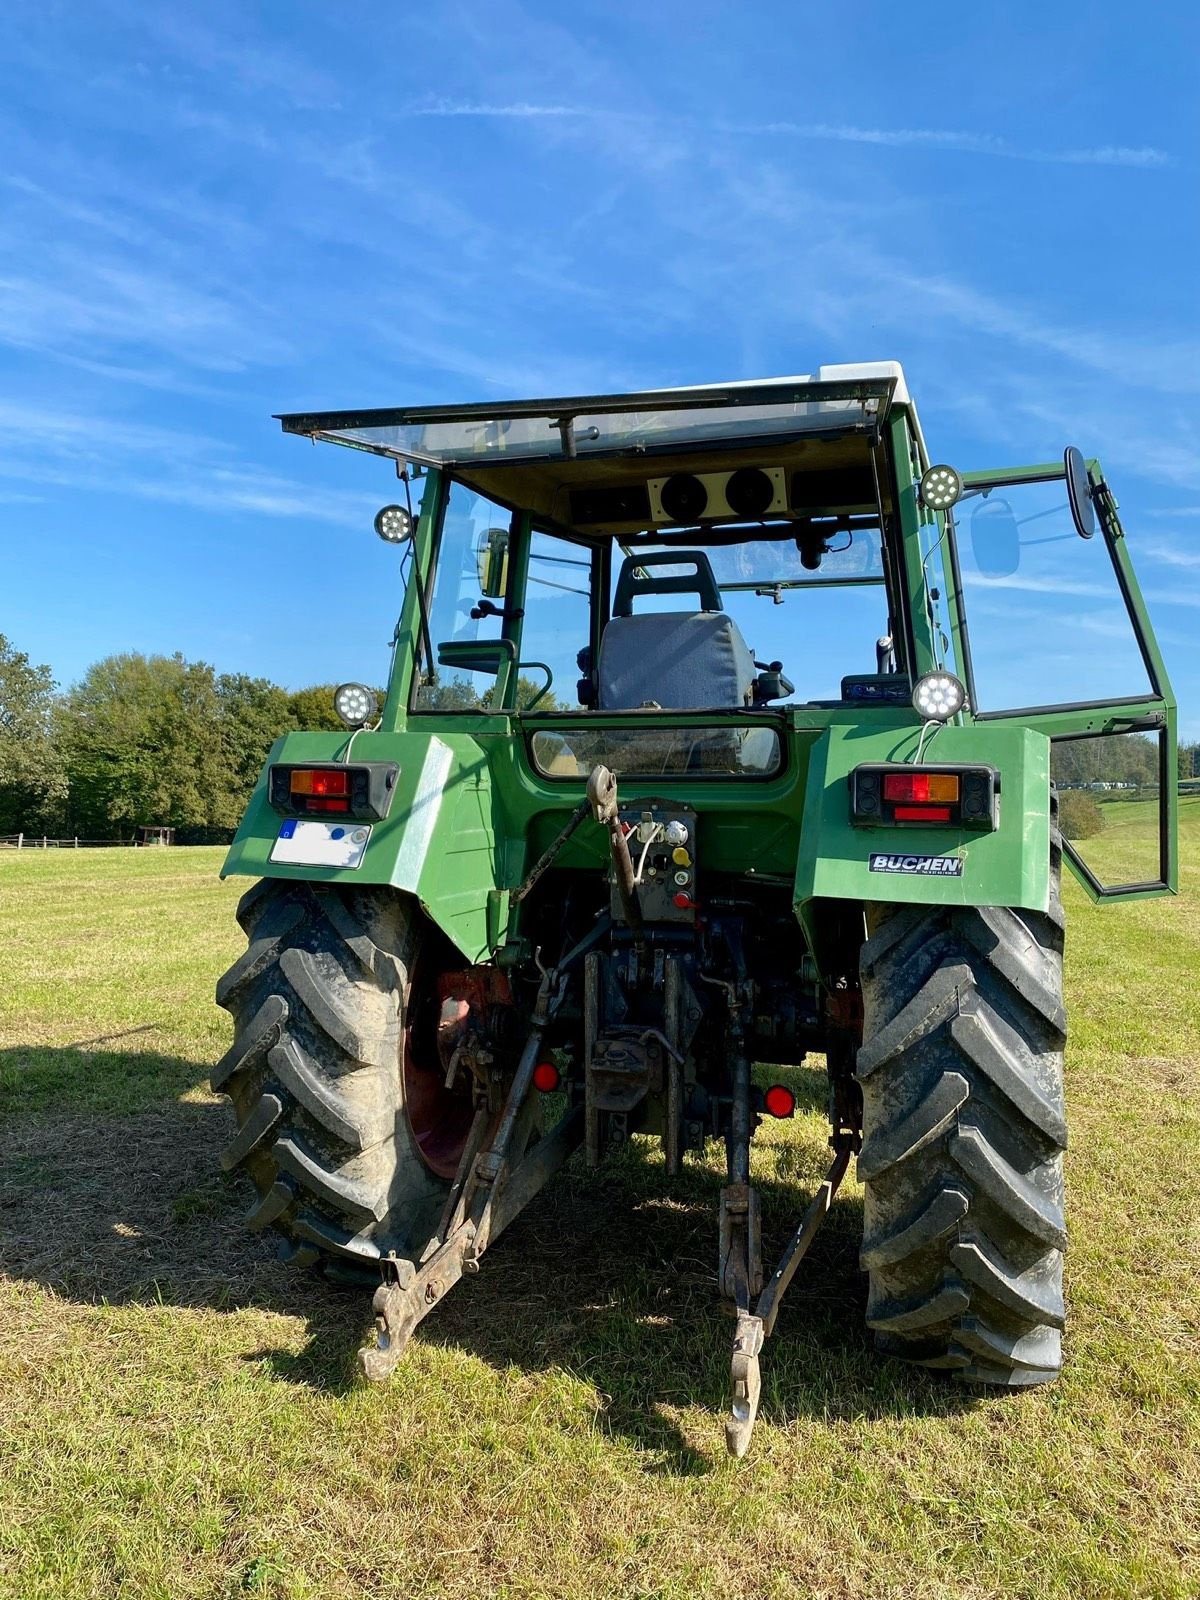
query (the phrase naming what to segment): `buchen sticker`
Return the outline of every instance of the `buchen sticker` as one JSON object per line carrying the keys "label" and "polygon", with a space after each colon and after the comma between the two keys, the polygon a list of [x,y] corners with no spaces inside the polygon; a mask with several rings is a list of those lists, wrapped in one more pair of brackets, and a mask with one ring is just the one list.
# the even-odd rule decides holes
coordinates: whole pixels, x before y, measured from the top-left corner
{"label": "buchen sticker", "polygon": [[877,853],[870,855],[869,871],[898,874],[958,877],[962,875],[963,861],[962,857]]}

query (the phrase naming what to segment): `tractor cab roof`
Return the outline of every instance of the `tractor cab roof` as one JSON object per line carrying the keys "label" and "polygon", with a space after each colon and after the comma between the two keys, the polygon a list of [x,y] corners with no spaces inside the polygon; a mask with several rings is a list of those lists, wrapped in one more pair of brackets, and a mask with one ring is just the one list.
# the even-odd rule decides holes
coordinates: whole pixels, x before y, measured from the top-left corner
{"label": "tractor cab roof", "polygon": [[[758,451],[762,465],[788,475],[802,469],[817,495],[804,509],[876,507],[870,452],[893,405],[912,406],[899,363],[824,365],[815,374],[629,393],[414,408],[291,414],[279,416],[284,431],[450,472],[453,477],[501,502],[591,537],[626,534],[647,521],[640,500],[648,483],[677,472],[717,471],[750,464],[746,451]],[[622,503],[622,495],[634,494],[639,503]],[[631,461],[646,462],[640,474]]]}

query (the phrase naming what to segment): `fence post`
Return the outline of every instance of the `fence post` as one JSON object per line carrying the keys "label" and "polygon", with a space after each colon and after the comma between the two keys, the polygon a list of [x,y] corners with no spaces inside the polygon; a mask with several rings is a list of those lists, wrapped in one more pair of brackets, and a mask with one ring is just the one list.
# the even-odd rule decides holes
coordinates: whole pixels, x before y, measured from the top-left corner
{"label": "fence post", "polygon": [[17,848],[19,849],[23,848],[24,838],[23,832],[19,832],[17,838]]}
{"label": "fence post", "polygon": [[44,835],[42,841],[42,847],[44,851],[47,847],[47,839]]}
{"label": "fence post", "polygon": [[79,841],[77,835],[74,839],[74,848],[77,850],[79,847]]}

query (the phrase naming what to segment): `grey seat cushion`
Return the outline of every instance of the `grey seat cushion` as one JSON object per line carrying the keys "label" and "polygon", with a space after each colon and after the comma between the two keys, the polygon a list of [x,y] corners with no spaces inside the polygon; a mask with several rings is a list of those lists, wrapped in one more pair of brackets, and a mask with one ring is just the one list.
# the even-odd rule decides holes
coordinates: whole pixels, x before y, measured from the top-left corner
{"label": "grey seat cushion", "polygon": [[697,709],[744,706],[752,702],[755,669],[753,659],[734,621],[721,612],[674,612],[615,617],[608,623],[602,636],[598,669],[600,709],[632,709],[652,700],[665,709]]}

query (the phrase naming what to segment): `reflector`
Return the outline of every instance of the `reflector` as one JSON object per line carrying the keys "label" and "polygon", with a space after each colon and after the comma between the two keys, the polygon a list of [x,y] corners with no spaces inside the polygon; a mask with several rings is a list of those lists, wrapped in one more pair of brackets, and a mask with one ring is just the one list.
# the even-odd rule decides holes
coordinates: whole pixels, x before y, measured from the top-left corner
{"label": "reflector", "polygon": [[542,1093],[550,1093],[555,1091],[559,1086],[561,1079],[557,1068],[551,1061],[542,1061],[535,1066],[532,1077],[532,1081],[535,1088]]}
{"label": "reflector", "polygon": [[783,1085],[773,1085],[764,1092],[764,1110],[771,1116],[777,1118],[787,1118],[793,1115],[796,1103],[795,1095]]}

